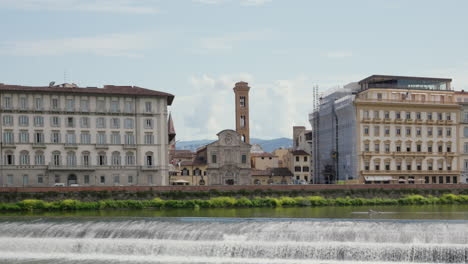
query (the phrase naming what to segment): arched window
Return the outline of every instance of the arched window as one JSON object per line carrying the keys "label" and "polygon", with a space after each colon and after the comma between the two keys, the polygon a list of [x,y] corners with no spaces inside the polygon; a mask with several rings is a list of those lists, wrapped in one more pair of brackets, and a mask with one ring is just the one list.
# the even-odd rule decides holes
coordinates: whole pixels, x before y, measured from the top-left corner
{"label": "arched window", "polygon": [[11,151],[6,151],[4,157],[4,164],[7,165],[13,165],[15,164],[14,157],[14,153]]}
{"label": "arched window", "polygon": [[76,167],[76,155],[74,151],[71,151],[67,153],[67,166],[72,167]]}
{"label": "arched window", "polygon": [[121,163],[121,159],[120,152],[116,151],[115,150],[112,154],[112,165],[120,165]]}
{"label": "arched window", "polygon": [[52,162],[54,166],[60,166],[61,164],[61,156],[60,151],[56,151],[52,152]]}
{"label": "arched window", "polygon": [[90,152],[88,151],[84,151],[83,153],[82,151],[81,163],[82,161],[82,166],[86,166],[86,167],[91,165],[91,163]]}
{"label": "arched window", "polygon": [[153,152],[146,152],[145,155],[145,165],[149,167],[152,166],[154,166],[154,161]]}
{"label": "arched window", "polygon": [[44,165],[45,163],[44,153],[41,151],[36,151],[35,154],[35,165]]}
{"label": "arched window", "polygon": [[127,152],[126,155],[126,165],[131,166],[135,165],[135,156],[133,152]]}
{"label": "arched window", "polygon": [[193,175],[196,176],[201,176],[201,170],[199,168],[195,168],[197,169],[193,170]]}
{"label": "arched window", "polygon": [[21,151],[20,154],[20,165],[29,165],[30,163],[29,156],[29,152],[27,151]]}
{"label": "arched window", "polygon": [[106,153],[104,152],[99,152],[97,158],[97,165],[101,166],[105,166],[107,164],[107,160]]}
{"label": "arched window", "polygon": [[183,168],[181,172],[181,175],[184,176],[189,176],[190,175],[190,171],[186,168]]}

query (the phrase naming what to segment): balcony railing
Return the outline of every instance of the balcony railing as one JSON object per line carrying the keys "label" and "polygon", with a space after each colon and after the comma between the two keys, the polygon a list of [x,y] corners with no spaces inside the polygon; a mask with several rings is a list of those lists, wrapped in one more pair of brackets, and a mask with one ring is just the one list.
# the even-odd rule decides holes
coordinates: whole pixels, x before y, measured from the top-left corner
{"label": "balcony railing", "polygon": [[81,165],[56,165],[51,163],[51,164],[48,165],[48,170],[58,170],[75,171],[79,170],[84,171],[82,170],[87,171],[94,170],[97,168],[94,166],[90,166],[92,165],[87,166]]}
{"label": "balcony railing", "polygon": [[393,169],[391,170],[362,170],[359,172],[363,175],[377,175],[375,176],[382,175],[413,175],[444,175],[449,174],[451,175],[456,174],[460,174],[461,172],[462,171],[450,170],[399,170]]}
{"label": "balcony railing", "polygon": [[158,170],[160,166],[146,165],[142,166],[140,166],[140,169],[143,170]]}
{"label": "balcony railing", "polygon": [[450,104],[457,105],[457,103],[456,102],[448,101],[444,101],[426,100],[422,100],[402,99],[387,99],[367,98],[363,98],[359,97],[361,98],[356,98],[356,103],[363,102],[361,103],[367,102],[384,103],[388,103],[415,104],[438,104],[436,105],[443,104]]}

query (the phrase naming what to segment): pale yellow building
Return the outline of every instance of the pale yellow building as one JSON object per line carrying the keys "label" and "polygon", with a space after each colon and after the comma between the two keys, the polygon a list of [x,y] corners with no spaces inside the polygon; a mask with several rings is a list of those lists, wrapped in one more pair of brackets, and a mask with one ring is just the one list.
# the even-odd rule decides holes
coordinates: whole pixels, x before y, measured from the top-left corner
{"label": "pale yellow building", "polygon": [[251,161],[252,169],[261,170],[265,170],[269,168],[278,168],[279,166],[279,161],[278,156],[276,156],[270,153],[266,152],[262,153],[251,153]]}

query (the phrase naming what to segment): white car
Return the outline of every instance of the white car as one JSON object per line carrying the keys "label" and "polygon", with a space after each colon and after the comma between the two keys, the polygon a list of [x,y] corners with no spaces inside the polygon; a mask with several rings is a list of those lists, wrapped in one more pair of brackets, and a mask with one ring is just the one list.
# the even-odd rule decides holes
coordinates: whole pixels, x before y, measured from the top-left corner
{"label": "white car", "polygon": [[65,187],[65,183],[56,183],[55,182],[54,187]]}
{"label": "white car", "polygon": [[73,187],[78,187],[81,185],[77,184],[71,184],[68,186]]}

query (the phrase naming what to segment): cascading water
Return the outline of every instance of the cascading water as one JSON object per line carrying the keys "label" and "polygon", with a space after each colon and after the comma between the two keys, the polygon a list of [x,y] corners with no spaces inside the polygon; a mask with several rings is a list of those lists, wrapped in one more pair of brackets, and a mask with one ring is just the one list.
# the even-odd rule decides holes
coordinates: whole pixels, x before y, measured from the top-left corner
{"label": "cascading water", "polygon": [[73,219],[5,220],[0,221],[0,263],[206,263],[379,263],[383,262],[400,263],[468,263],[468,222],[390,221],[324,221],[279,219],[207,219],[181,218],[179,219],[85,219]]}

